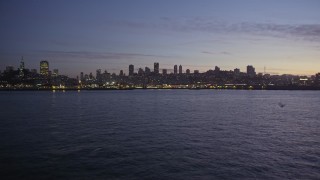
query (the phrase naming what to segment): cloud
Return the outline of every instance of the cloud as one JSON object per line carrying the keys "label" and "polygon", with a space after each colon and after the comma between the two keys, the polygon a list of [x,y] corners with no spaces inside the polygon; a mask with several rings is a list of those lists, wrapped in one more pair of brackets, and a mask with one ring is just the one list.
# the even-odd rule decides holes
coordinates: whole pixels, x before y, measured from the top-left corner
{"label": "cloud", "polygon": [[160,58],[168,58],[172,56],[158,55],[149,54],[137,53],[125,53],[105,52],[101,52],[81,51],[38,51],[41,53],[56,57],[73,58],[95,59],[102,59],[109,60],[109,59],[113,60],[128,59],[141,58],[146,57],[151,58],[149,57]]}
{"label": "cloud", "polygon": [[162,17],[159,21],[155,21],[151,23],[132,21],[126,21],[122,20],[110,22],[114,25],[123,26],[130,28],[154,29],[161,30],[169,30],[179,32],[189,33],[194,32],[217,33],[241,33],[275,37],[280,38],[284,38],[299,39],[303,40],[310,41],[320,42],[320,24],[285,24],[269,23],[247,22],[242,22],[232,23],[221,20],[214,18],[204,18],[200,17],[190,18],[178,18]]}
{"label": "cloud", "polygon": [[233,55],[229,52],[224,51],[219,53],[222,53],[220,54],[227,55]]}
{"label": "cloud", "polygon": [[225,55],[232,55],[232,53],[226,51],[218,52],[202,51],[201,53],[206,54],[216,55],[220,54]]}
{"label": "cloud", "polygon": [[217,54],[212,52],[207,51],[203,51],[200,53],[207,54],[213,54],[211,55]]}
{"label": "cloud", "polygon": [[[312,41],[317,40],[315,41],[320,41],[320,24],[293,24],[295,25],[288,24],[284,24],[262,23],[241,23],[239,24],[238,25],[238,29],[234,28],[238,31],[241,32],[245,32],[262,35],[266,35],[278,37],[297,38],[301,38],[304,40]],[[229,29],[230,32],[233,29]]]}

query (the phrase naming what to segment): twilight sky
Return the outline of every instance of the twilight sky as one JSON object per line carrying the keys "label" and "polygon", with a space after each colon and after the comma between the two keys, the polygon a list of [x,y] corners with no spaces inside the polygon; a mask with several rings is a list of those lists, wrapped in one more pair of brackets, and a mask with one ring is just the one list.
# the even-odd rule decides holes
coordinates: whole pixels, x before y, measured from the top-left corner
{"label": "twilight sky", "polygon": [[74,77],[82,71],[86,73],[94,72],[99,68],[118,73],[121,68],[127,74],[129,64],[134,64],[136,68],[148,66],[153,68],[153,62],[159,62],[161,68],[173,69],[174,64],[182,65],[185,72],[186,67],[192,70],[197,69],[203,72],[217,65],[224,70],[232,70],[239,67],[242,72],[248,64],[253,65],[258,72],[262,72],[265,65],[267,73],[278,74],[301,74],[312,75],[320,71],[320,0],[187,0],[63,0],[12,0],[8,1],[2,0],[0,4],[0,69],[3,70],[8,65],[18,66],[22,55],[24,56],[26,67],[39,69],[39,62],[43,59],[48,60],[50,64],[50,69],[58,68],[60,73]]}

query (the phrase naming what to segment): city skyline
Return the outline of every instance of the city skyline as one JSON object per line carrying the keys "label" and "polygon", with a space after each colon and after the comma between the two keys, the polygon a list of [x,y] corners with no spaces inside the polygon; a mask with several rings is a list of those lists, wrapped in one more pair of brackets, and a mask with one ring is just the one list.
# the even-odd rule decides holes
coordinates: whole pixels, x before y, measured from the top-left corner
{"label": "city skyline", "polygon": [[192,1],[131,1],[110,1],[106,2],[98,1],[91,2],[81,1],[4,1],[0,3],[0,20],[2,24],[0,31],[0,36],[2,40],[0,44],[0,69],[4,70],[6,65],[19,66],[19,58],[23,55],[27,67],[38,67],[39,60],[47,60],[53,65],[51,69],[58,69],[62,73],[74,78],[81,72],[95,72],[99,67],[118,74],[121,69],[127,73],[129,64],[134,64],[136,68],[153,67],[154,62],[160,62],[160,73],[163,68],[170,70],[175,64],[184,66],[184,70],[189,69],[203,72],[216,66],[226,70],[232,70],[239,67],[243,72],[248,64],[253,64],[257,72],[264,72],[265,66],[267,73],[274,74],[314,75],[320,68],[320,33],[320,10],[319,12],[320,2],[311,0],[307,1],[292,0],[274,1],[258,1],[247,0],[240,3],[232,0],[222,2],[205,0],[200,2]]}
{"label": "city skyline", "polygon": [[[20,66],[16,69],[11,66],[7,66],[3,72],[0,72],[0,90],[53,90],[78,90],[82,89],[101,90],[121,90],[144,89],[234,89],[242,89],[273,90],[277,89],[296,90],[319,90],[320,84],[320,72],[310,76],[289,75],[285,74],[280,76],[266,73],[257,73],[255,67],[247,64],[246,71],[242,72],[238,67],[233,70],[223,70],[217,66],[204,72],[195,69],[192,73],[190,69],[183,70],[183,66],[179,64],[179,71],[177,63],[169,73],[167,68],[160,69],[159,62],[154,62],[153,70],[149,67],[141,68],[140,66],[137,70],[133,64],[128,65],[128,74],[125,74],[123,70],[120,70],[119,74],[111,73],[106,70],[98,69],[94,72],[80,72],[80,75],[75,78],[71,78],[63,74],[59,74],[59,69],[50,70],[50,63],[44,60],[40,61],[38,74],[37,69],[27,69],[23,57],[21,57]],[[163,72],[160,74],[160,70]]]}
{"label": "city skyline", "polygon": [[[220,66],[208,67],[210,68],[202,71],[198,69],[190,69],[188,65],[187,66],[175,64],[170,68],[162,68],[159,62],[154,62],[152,66],[138,66],[138,67],[133,64],[129,64],[126,69],[125,67],[121,69],[117,72],[108,71],[108,69],[104,69],[98,66],[94,71],[86,72],[80,71],[76,76],[71,78],[79,78],[79,75],[86,73],[86,74],[90,74],[95,73],[98,71],[102,71],[122,76],[126,75],[127,76],[131,76],[143,73],[149,74],[147,73],[161,74],[165,75],[168,74],[172,74],[176,75],[181,74],[191,74],[196,72],[199,73],[205,73],[211,71],[226,71],[237,73],[258,74],[281,75],[285,75],[306,76],[310,77],[320,72],[316,72],[310,75],[290,74],[277,74],[270,73],[266,71],[266,67],[264,67],[263,72],[257,71],[255,66],[251,64],[247,65],[243,70],[237,67],[233,69],[221,69]],[[22,70],[27,70],[33,72],[39,72],[39,74],[48,76],[50,73],[58,75],[63,75],[68,76],[67,72],[61,74],[59,69],[55,68],[50,68],[49,61],[45,60],[40,60],[38,68],[27,67],[25,64],[25,60],[23,56],[22,56],[19,62],[19,65],[15,66],[7,65],[4,69],[0,69],[0,72],[6,72],[9,68],[11,72],[13,70],[18,70],[22,73]]]}

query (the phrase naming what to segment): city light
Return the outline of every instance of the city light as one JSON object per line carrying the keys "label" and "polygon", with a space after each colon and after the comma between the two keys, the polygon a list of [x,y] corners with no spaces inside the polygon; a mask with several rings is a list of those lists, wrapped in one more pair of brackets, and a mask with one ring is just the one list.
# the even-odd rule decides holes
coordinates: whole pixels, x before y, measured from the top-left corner
{"label": "city light", "polygon": [[217,66],[212,66],[213,68],[201,73],[197,70],[194,70],[194,73],[190,73],[190,69],[187,69],[184,73],[182,65],[174,65],[174,71],[170,73],[165,68],[160,74],[160,62],[154,62],[154,72],[147,66],[144,71],[141,67],[136,73],[133,64],[129,64],[129,71],[127,76],[121,69],[118,75],[109,73],[107,70],[103,71],[99,68],[96,72],[96,76],[91,73],[87,74],[83,72],[76,78],[72,78],[59,74],[59,69],[54,69],[54,73],[51,73],[49,66],[49,61],[41,60],[39,75],[36,70],[30,71],[25,64],[24,58],[21,58],[20,66],[16,70],[11,66],[6,68],[4,72],[0,74],[0,89],[6,90],[15,89],[61,90],[63,91],[67,90],[94,89],[118,90],[141,89],[303,89],[320,89],[320,72],[311,77],[295,75],[272,75],[265,73],[256,73],[254,66],[250,65],[247,66],[246,72],[241,72],[239,68],[233,70],[222,70]]}

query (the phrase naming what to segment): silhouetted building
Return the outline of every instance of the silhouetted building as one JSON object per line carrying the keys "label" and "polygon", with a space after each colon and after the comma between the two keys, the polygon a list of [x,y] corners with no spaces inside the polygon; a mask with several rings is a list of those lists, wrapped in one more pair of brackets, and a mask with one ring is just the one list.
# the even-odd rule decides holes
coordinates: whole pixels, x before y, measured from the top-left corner
{"label": "silhouetted building", "polygon": [[317,73],[315,76],[315,84],[319,86],[320,86],[320,73]]}
{"label": "silhouetted building", "polygon": [[154,64],[154,72],[155,74],[159,74],[159,64],[160,63],[156,62]]}
{"label": "silhouetted building", "polygon": [[217,66],[215,66],[215,70],[213,70],[217,73],[220,72],[220,68]]}
{"label": "silhouetted building", "polygon": [[22,71],[25,67],[23,55],[20,62],[20,69],[22,69]]}
{"label": "silhouetted building", "polygon": [[319,86],[320,84],[320,73],[317,73],[314,77],[314,83]]}
{"label": "silhouetted building", "polygon": [[174,65],[174,74],[177,74],[178,71],[177,66],[178,65]]}
{"label": "silhouetted building", "polygon": [[134,74],[134,65],[130,64],[132,65],[129,65],[129,76],[133,76]]}
{"label": "silhouetted building", "polygon": [[252,65],[248,65],[247,68],[247,75],[251,78],[255,77],[256,75],[255,69]]}
{"label": "silhouetted building", "polygon": [[40,74],[45,76],[49,76],[49,62],[44,60],[40,62]]}
{"label": "silhouetted building", "polygon": [[94,78],[92,72],[90,72],[89,77],[90,80],[93,80]]}
{"label": "silhouetted building", "polygon": [[84,81],[84,73],[82,71],[80,74],[80,81]]}
{"label": "silhouetted building", "polygon": [[96,72],[96,77],[97,79],[100,75],[101,77],[101,71],[102,73],[101,69],[97,69]]}
{"label": "silhouetted building", "polygon": [[[260,89],[287,88],[295,88],[300,89],[303,85],[303,89],[320,89],[320,73],[314,75],[310,77],[306,76],[290,75],[275,75],[256,73],[255,69],[252,65],[248,65],[246,73],[242,72],[237,68],[233,70],[221,70],[218,66],[203,73],[195,69],[192,73],[189,68],[185,70],[186,76],[183,72],[182,65],[178,66],[174,64],[174,71],[165,69],[159,69],[159,63],[155,62],[154,65],[154,73],[148,67],[136,69],[139,72],[134,72],[134,65],[129,65],[129,78],[120,70],[119,76],[114,73],[112,75],[105,70],[102,74],[101,69],[97,69],[95,76],[91,73],[89,75],[82,72],[80,74],[80,78],[70,78],[66,76],[60,75],[58,69],[53,69],[51,77],[50,73],[48,61],[40,61],[40,69],[42,76],[37,75],[37,70],[33,69],[30,71],[24,67],[23,57],[17,70],[11,66],[7,66],[3,74],[0,73],[0,88],[7,87],[21,88],[32,87],[39,88],[37,84],[43,84],[45,89],[51,86],[57,86],[61,85],[73,88],[77,87],[86,88],[95,88],[99,87],[104,88],[125,88],[129,87],[158,88],[181,88],[196,87],[200,86],[204,88],[212,87],[223,88],[241,88]],[[163,75],[157,75],[160,70]],[[169,70],[170,75],[167,75]],[[21,74],[23,72],[23,77]]]}
{"label": "silhouetted building", "polygon": [[108,71],[106,69],[103,74],[101,76],[101,83],[103,83],[107,82],[110,78],[110,73],[106,72]]}
{"label": "silhouetted building", "polygon": [[102,80],[102,73],[101,69],[97,69],[96,72],[96,80],[99,82],[103,81]]}
{"label": "silhouetted building", "polygon": [[31,69],[30,72],[34,74],[37,74],[37,69]]}
{"label": "silhouetted building", "polygon": [[6,66],[6,70],[4,71],[9,72],[14,71],[14,67],[12,66]]}
{"label": "silhouetted building", "polygon": [[240,75],[240,69],[236,68],[235,70],[234,68],[234,75],[235,77],[239,77]]}
{"label": "silhouetted building", "polygon": [[25,66],[23,56],[22,56],[19,69],[19,76],[22,77],[24,76],[24,72]]}
{"label": "silhouetted building", "polygon": [[162,69],[162,73],[163,75],[167,75],[167,69]]}
{"label": "silhouetted building", "polygon": [[58,69],[53,69],[53,76],[56,77],[60,74],[59,73]]}
{"label": "silhouetted building", "polygon": [[144,73],[143,69],[141,68],[139,68],[138,71],[138,75],[142,76]]}
{"label": "silhouetted building", "polygon": [[149,67],[145,67],[145,74],[148,75],[152,72],[151,71]]}

